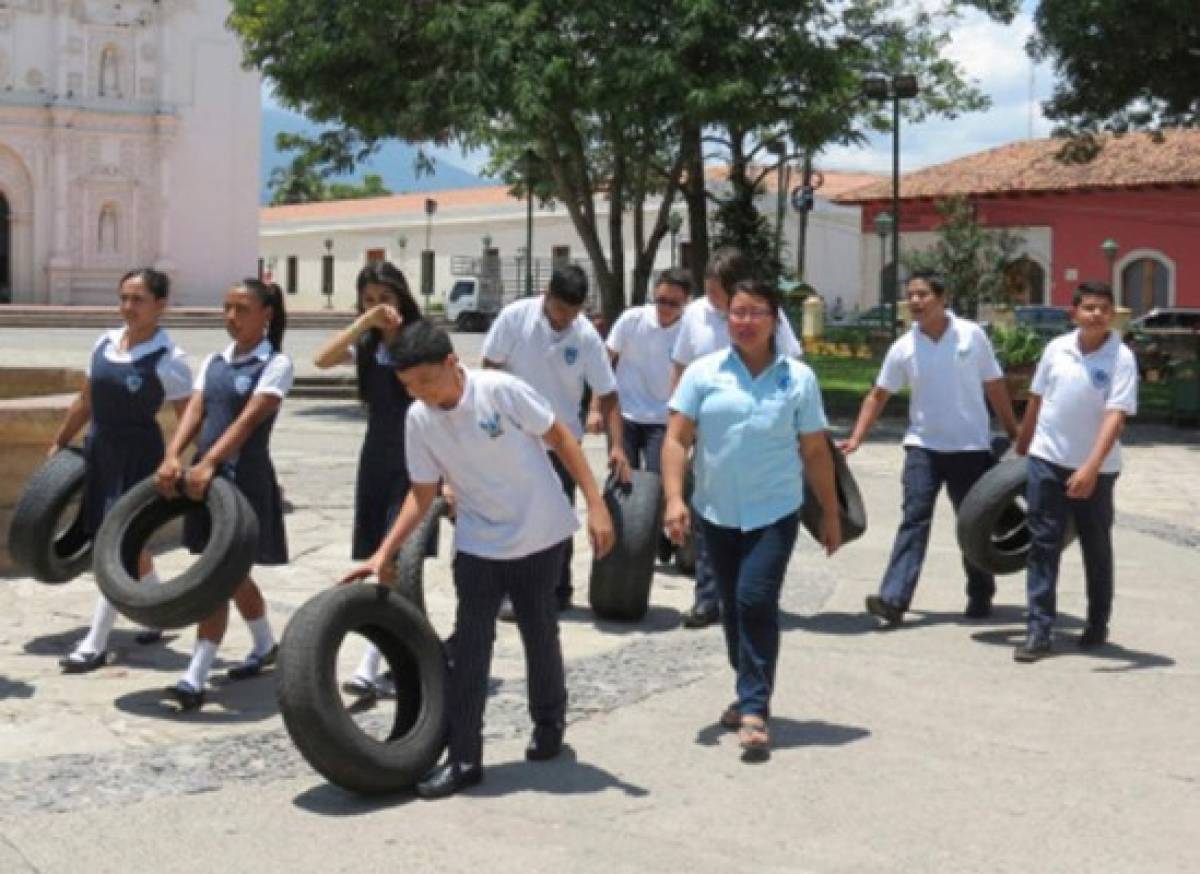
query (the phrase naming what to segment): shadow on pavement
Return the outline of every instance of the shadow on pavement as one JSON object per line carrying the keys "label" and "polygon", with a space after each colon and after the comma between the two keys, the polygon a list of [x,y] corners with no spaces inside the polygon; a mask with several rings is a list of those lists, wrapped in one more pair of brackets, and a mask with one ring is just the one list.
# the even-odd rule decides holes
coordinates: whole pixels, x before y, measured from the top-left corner
{"label": "shadow on pavement", "polygon": [[330,783],[321,783],[298,794],[292,801],[293,805],[308,812],[324,816],[342,817],[366,815],[407,804],[418,799],[410,791],[384,796],[365,796],[356,794]]}
{"label": "shadow on pavement", "polygon": [[[785,717],[773,717],[768,721],[772,751],[805,747],[828,747],[839,746],[858,741],[870,735],[870,731],[861,727],[836,724],[818,720],[796,720]],[[733,739],[737,734],[714,723],[704,727],[697,732],[695,743],[702,746],[718,746],[721,736],[728,735]]]}
{"label": "shadow on pavement", "polygon": [[353,399],[348,398],[340,402],[310,406],[298,407],[292,411],[292,415],[304,418],[331,419],[349,421],[366,421],[366,416],[363,406]]}
{"label": "shadow on pavement", "polygon": [[560,622],[589,622],[599,631],[609,634],[621,635],[632,633],[658,633],[673,630],[681,624],[681,614],[676,609],[662,606],[651,606],[641,620],[634,622],[624,622],[615,620],[601,619],[589,610],[573,608],[560,616]]}
{"label": "shadow on pavement", "polygon": [[[1076,635],[1067,636],[1055,634],[1052,657],[1070,657],[1117,662],[1120,663],[1095,667],[1095,672],[1120,672],[1170,667],[1176,664],[1175,660],[1165,655],[1130,649],[1113,642],[1091,650],[1079,650],[1076,645]],[[983,643],[1003,646],[1014,647],[1024,639],[1025,633],[1023,628],[979,632],[972,635],[973,639]],[[1082,626],[1082,622],[1076,618],[1059,616],[1060,620],[1064,618],[1070,619],[1077,626]]]}
{"label": "shadow on pavement", "polygon": [[[189,656],[168,648],[169,644],[178,639],[179,635],[166,631],[160,641],[148,645],[137,644],[136,637],[142,629],[120,629],[112,632],[107,650],[109,655],[106,668],[116,667],[168,671],[177,671],[186,668],[190,660]],[[32,638],[23,645],[23,650],[30,655],[60,658],[70,653],[87,634],[87,627],[81,626],[73,629]]]}
{"label": "shadow on pavement", "polygon": [[117,709],[130,715],[183,722],[221,724],[258,722],[276,716],[278,712],[271,673],[253,679],[219,685],[209,689],[204,704],[199,710],[183,713],[178,710],[173,699],[165,694],[165,687],[140,690],[118,697],[113,703]]}
{"label": "shadow on pavement", "polygon": [[495,797],[521,792],[537,792],[559,795],[569,795],[601,792],[610,789],[617,789],[631,797],[646,797],[649,793],[645,788],[624,781],[600,767],[579,761],[573,748],[566,744],[558,759],[545,763],[508,762],[492,767],[485,766],[483,783],[466,791],[468,796]]}
{"label": "shadow on pavement", "polygon": [[0,675],[0,701],[11,699],[27,699],[33,697],[35,691],[35,687],[22,681],[9,679],[6,675]]}
{"label": "shadow on pavement", "polygon": [[[844,636],[867,634],[875,632],[892,633],[929,626],[950,624],[973,627],[993,625],[1022,624],[1024,620],[1024,608],[1016,605],[1001,605],[994,608],[991,616],[983,619],[966,618],[961,612],[940,612],[913,610],[907,612],[902,623],[896,626],[886,626],[879,620],[863,611],[855,613],[825,612],[809,616],[781,611],[780,620],[782,630],[800,630],[829,635]],[[1080,621],[1073,617],[1063,616],[1065,624],[1082,625]]]}

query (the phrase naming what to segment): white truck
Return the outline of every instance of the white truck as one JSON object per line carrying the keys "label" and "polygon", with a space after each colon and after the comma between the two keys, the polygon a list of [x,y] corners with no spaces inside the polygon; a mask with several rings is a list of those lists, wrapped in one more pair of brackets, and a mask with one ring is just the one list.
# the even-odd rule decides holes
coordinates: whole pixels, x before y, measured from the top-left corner
{"label": "white truck", "polygon": [[516,294],[505,296],[503,284],[498,277],[476,276],[463,276],[457,278],[447,295],[446,316],[458,331],[467,332],[475,331],[482,332],[487,331],[493,319],[504,305],[514,299]]}
{"label": "white truck", "polygon": [[[535,258],[531,270],[521,258],[502,258],[492,249],[482,257],[454,256],[451,261],[451,273],[456,279],[446,295],[446,316],[456,330],[464,332],[486,332],[495,317],[504,306],[524,295],[528,284],[532,294],[539,294],[549,282],[554,264],[553,260]],[[590,312],[598,309],[598,291],[593,277],[589,275],[589,293],[585,309]],[[588,265],[576,261],[587,271]]]}

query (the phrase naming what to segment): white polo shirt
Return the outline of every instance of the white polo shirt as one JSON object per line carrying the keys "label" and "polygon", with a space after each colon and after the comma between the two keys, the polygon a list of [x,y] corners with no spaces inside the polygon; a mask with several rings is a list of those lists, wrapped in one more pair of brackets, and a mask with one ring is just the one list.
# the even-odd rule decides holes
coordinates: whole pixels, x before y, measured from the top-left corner
{"label": "white polo shirt", "polygon": [[990,422],[982,383],[1002,379],[1003,374],[987,336],[977,324],[947,312],[948,326],[937,342],[921,331],[916,323],[889,348],[876,381],[877,386],[893,394],[907,386],[911,388],[909,411],[910,423],[902,443],[935,451],[974,451],[990,449]]}
{"label": "white polo shirt", "polygon": [[643,424],[666,424],[668,417],[667,403],[670,397],[671,371],[671,352],[682,325],[682,317],[666,328],[660,324],[656,307],[653,303],[627,310],[618,318],[607,339],[607,347],[619,356],[615,370],[622,415],[631,421]]}
{"label": "white polo shirt", "polygon": [[[1094,352],[1085,355],[1079,347],[1079,330],[1052,340],[1044,349],[1029,391],[1041,397],[1042,402],[1029,454],[1063,467],[1077,469],[1083,465],[1093,448],[1106,411],[1119,410],[1130,416],[1136,415],[1138,374],[1134,354],[1121,341],[1116,331],[1111,332],[1106,342]],[[1117,473],[1122,468],[1119,440],[1105,458],[1101,467],[1101,473]]]}
{"label": "white polo shirt", "polygon": [[556,416],[566,424],[577,439],[582,438],[581,403],[585,385],[600,397],[617,391],[616,381],[602,338],[582,313],[563,331],[554,331],[543,311],[543,296],[516,301],[503,308],[493,323],[484,341],[481,355],[527,383],[549,402]]}
{"label": "white polo shirt", "polygon": [[[126,364],[135,362],[148,355],[165,348],[166,352],[159,360],[155,370],[164,390],[165,401],[174,401],[188,398],[192,390],[192,377],[184,350],[176,346],[164,329],[159,328],[151,338],[124,351],[119,348],[128,328],[122,327],[103,333],[93,345],[93,351],[105,344],[103,354],[109,362]],[[90,356],[84,374],[91,379],[91,358]]]}
{"label": "white polo shirt", "polygon": [[459,551],[490,559],[514,559],[537,553],[569,538],[580,525],[540,440],[555,422],[555,413],[530,386],[510,374],[491,370],[464,370],[464,393],[457,406],[448,411],[417,401],[410,406],[405,424],[406,461],[411,482],[433,484],[442,478],[453,487],[457,500],[457,519],[454,528],[454,547]]}
{"label": "white polo shirt", "polygon": [[[728,328],[728,315],[713,306],[705,295],[688,304],[680,320],[681,326],[671,356],[673,362],[685,366],[705,355],[728,348],[731,344]],[[802,349],[787,318],[780,312],[775,333],[775,349],[777,353],[794,358],[802,356]]]}

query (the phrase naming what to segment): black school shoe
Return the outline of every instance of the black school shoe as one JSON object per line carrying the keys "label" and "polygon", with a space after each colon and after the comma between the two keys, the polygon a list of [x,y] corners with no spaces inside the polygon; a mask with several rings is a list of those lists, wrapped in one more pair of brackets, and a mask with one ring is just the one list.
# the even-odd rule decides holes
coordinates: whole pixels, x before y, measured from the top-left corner
{"label": "black school shoe", "polygon": [[462,765],[458,763],[447,763],[436,768],[432,771],[416,785],[415,790],[418,797],[428,800],[436,800],[448,797],[464,789],[479,784],[482,780],[482,768],[478,765]]}
{"label": "black school shoe", "polygon": [[164,690],[164,696],[173,700],[177,703],[180,712],[187,712],[199,710],[205,701],[205,694],[203,690],[197,690],[184,680],[180,680],[177,684]]}
{"label": "black school shoe", "polygon": [[1106,625],[1094,625],[1090,623],[1086,625],[1077,642],[1078,648],[1086,650],[1097,648],[1105,644],[1108,638],[1108,630]]}
{"label": "black school shoe", "polygon": [[992,602],[990,598],[973,597],[968,599],[967,605],[964,610],[964,617],[971,619],[981,619],[990,617],[992,613]]}
{"label": "black school shoe", "polygon": [[161,629],[151,628],[142,631],[135,636],[135,642],[140,645],[144,646],[157,644],[163,640],[163,632]]}
{"label": "black school shoe", "polygon": [[888,626],[897,626],[903,621],[904,609],[888,602],[878,595],[870,595],[865,598],[865,607],[868,613],[882,620]]}
{"label": "black school shoe", "polygon": [[227,671],[227,677],[231,680],[239,680],[251,678],[261,673],[263,669],[274,664],[278,654],[278,646],[276,643],[267,653],[259,655],[252,652],[245,660]]}
{"label": "black school shoe", "polygon": [[720,619],[720,608],[715,605],[707,606],[696,604],[684,614],[682,623],[685,628],[692,629],[701,629],[717,623]]}
{"label": "black school shoe", "polygon": [[102,650],[96,653],[84,653],[74,652],[58,661],[58,663],[64,674],[81,674],[91,672],[105,666],[107,662],[107,651]]}
{"label": "black school shoe", "polygon": [[1050,655],[1052,651],[1051,640],[1046,636],[1039,636],[1029,635],[1025,641],[1014,649],[1013,660],[1019,663],[1032,663]]}
{"label": "black school shoe", "polygon": [[561,722],[536,723],[531,738],[525,750],[525,758],[530,761],[543,761],[555,758],[560,754],[563,746],[563,736],[565,732],[565,724]]}

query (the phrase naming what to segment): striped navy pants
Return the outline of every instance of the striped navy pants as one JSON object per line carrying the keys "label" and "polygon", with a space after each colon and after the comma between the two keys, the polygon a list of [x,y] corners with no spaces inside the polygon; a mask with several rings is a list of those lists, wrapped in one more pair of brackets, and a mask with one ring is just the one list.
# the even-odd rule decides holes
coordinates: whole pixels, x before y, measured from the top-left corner
{"label": "striped navy pants", "polygon": [[455,629],[450,649],[453,665],[449,675],[449,761],[474,766],[482,762],[482,728],[499,606],[506,595],[510,598],[525,652],[529,711],[534,723],[563,722],[566,713],[567,696],[554,588],[560,575],[567,539],[545,550],[518,559],[491,559],[458,552],[452,565],[457,599]]}

